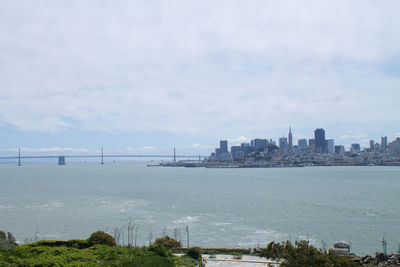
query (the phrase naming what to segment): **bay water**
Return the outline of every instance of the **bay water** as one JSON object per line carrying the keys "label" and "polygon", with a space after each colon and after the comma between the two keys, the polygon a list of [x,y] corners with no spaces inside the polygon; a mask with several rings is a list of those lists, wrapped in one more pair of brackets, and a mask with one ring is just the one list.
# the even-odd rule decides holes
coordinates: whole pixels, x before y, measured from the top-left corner
{"label": "bay water", "polygon": [[244,248],[265,247],[269,241],[296,240],[306,239],[319,248],[329,248],[334,242],[343,240],[351,242],[352,252],[361,255],[382,251],[382,238],[387,241],[389,251],[398,251],[400,244],[400,167],[324,167],[233,169],[181,168],[147,167],[145,162],[108,162],[103,165],[92,163],[73,163],[62,166],[46,163],[25,165],[20,167],[8,164],[0,164],[0,230],[11,231],[19,241],[42,239],[61,239],[86,238],[97,229],[114,233],[115,228],[125,229],[120,241],[127,243],[126,229],[130,220],[138,227],[137,235],[138,245],[147,245],[151,236],[153,240],[165,233],[180,240],[186,246],[187,240],[186,226],[189,230],[190,246],[213,247],[237,247]]}

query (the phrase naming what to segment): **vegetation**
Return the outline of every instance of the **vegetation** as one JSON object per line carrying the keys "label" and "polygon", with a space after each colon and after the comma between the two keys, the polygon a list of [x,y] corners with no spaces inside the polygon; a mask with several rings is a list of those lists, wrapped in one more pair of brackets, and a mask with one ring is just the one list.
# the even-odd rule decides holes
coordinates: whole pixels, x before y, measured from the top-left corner
{"label": "vegetation", "polygon": [[238,260],[242,259],[242,254],[238,253],[240,254],[233,254],[233,257],[231,258]]}
{"label": "vegetation", "polygon": [[197,260],[201,260],[202,259],[201,252],[201,248],[199,247],[192,247],[187,250],[186,255],[193,259]]}
{"label": "vegetation", "polygon": [[116,243],[114,237],[113,238],[110,234],[103,232],[105,231],[99,231],[92,233],[91,236],[90,236],[87,241],[92,245],[97,244],[112,246],[116,246]]}
{"label": "vegetation", "polygon": [[99,231],[92,234],[88,240],[50,241],[42,241],[27,245],[22,245],[8,250],[0,249],[0,266],[15,267],[13,266],[23,267],[75,266],[75,267],[82,266],[123,266],[144,266],[148,267],[165,266],[186,266],[188,267],[201,266],[201,260],[196,260],[187,256],[180,257],[173,255],[163,244],[155,244],[148,247],[136,248],[115,246],[115,241],[106,233]]}
{"label": "vegetation", "polygon": [[169,249],[174,249],[181,248],[181,243],[178,241],[172,238],[171,239],[168,235],[166,236],[161,238],[157,238],[155,241],[155,244],[159,244],[164,246],[165,247]]}
{"label": "vegetation", "polygon": [[284,262],[280,265],[284,267],[307,266],[314,267],[321,266],[350,267],[356,266],[350,257],[340,256],[330,254],[325,251],[319,250],[311,245],[306,241],[302,241],[296,241],[294,245],[288,241],[280,243],[270,242],[264,250],[263,248],[259,256],[263,256],[267,258],[271,258],[275,260],[284,259]]}

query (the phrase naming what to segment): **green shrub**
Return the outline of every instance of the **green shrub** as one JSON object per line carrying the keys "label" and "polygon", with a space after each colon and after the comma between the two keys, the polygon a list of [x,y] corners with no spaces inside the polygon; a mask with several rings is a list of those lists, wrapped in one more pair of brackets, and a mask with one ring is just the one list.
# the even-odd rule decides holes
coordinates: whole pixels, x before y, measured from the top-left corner
{"label": "green shrub", "polygon": [[116,243],[114,237],[113,237],[109,234],[103,231],[99,231],[92,233],[91,236],[90,236],[87,241],[92,245],[98,244],[112,246],[116,246]]}
{"label": "green shrub", "polygon": [[90,243],[86,240],[74,239],[70,240],[68,240],[67,243],[68,243],[68,247],[79,248],[77,249],[82,249],[90,247]]}
{"label": "green shrub", "polygon": [[171,256],[171,252],[165,247],[163,245],[157,244],[153,244],[155,245],[151,245],[148,249],[150,249],[148,250],[154,252],[161,256],[166,257],[167,257]]}
{"label": "green shrub", "polygon": [[159,244],[164,246],[169,249],[180,248],[181,248],[181,243],[178,241],[174,239],[169,237],[170,236],[164,236],[166,237],[158,238],[155,240],[155,244]]}
{"label": "green shrub", "polygon": [[202,258],[201,254],[201,250],[200,247],[192,247],[187,250],[186,255],[196,260],[200,260]]}
{"label": "green shrub", "polygon": [[318,249],[309,244],[309,242],[302,240],[304,241],[296,241],[294,245],[289,241],[278,243],[270,242],[267,246],[267,248],[263,249],[260,255],[268,258],[277,259],[284,259],[284,261],[281,265],[282,267],[303,266],[317,267],[318,266],[352,267],[356,266],[352,259],[348,257],[342,256],[338,256],[329,254]]}

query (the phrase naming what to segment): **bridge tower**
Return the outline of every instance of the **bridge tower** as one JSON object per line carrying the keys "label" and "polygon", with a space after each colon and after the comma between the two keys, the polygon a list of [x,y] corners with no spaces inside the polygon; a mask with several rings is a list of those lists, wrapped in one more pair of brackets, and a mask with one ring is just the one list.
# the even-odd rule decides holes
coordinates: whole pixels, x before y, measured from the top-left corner
{"label": "bridge tower", "polygon": [[101,149],[101,163],[99,164],[104,164],[104,160],[103,147]]}
{"label": "bridge tower", "polygon": [[19,147],[18,154],[18,166],[21,166],[21,154],[20,149]]}
{"label": "bridge tower", "polygon": [[174,163],[176,163],[176,148],[174,148]]}

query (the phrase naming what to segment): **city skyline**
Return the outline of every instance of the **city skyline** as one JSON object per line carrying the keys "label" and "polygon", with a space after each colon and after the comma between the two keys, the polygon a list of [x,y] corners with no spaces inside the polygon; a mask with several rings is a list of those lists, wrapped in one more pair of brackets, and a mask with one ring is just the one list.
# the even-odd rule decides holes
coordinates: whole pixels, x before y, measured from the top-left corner
{"label": "city skyline", "polygon": [[[326,147],[320,149],[319,151],[316,145],[316,153],[328,153],[329,142],[332,142],[331,153],[335,153],[335,146],[342,146],[347,151],[351,150],[354,144],[360,145],[360,149],[371,148],[371,141],[374,141],[374,145],[384,143],[387,147],[388,142],[394,141],[399,135],[389,139],[387,135],[374,139],[367,139],[363,136],[362,142],[352,142],[347,144],[339,143],[329,135],[325,136],[326,131],[322,128],[315,128],[312,135],[306,136],[293,134],[291,125],[288,134],[276,137],[263,136],[251,137],[248,138],[243,136],[233,139],[219,139],[220,141],[213,141],[218,143],[224,142],[224,152],[229,152],[232,146],[239,146],[245,144],[251,145],[257,149],[258,145],[264,148],[271,142],[280,148],[283,141],[287,151],[298,147],[299,143],[306,140],[306,146],[310,146],[309,141],[316,142],[317,136],[316,132],[323,130],[323,139]],[[181,155],[185,154],[206,156],[209,152],[214,150],[215,146],[214,144],[203,145],[196,143],[189,146],[163,146],[157,147],[152,145],[139,147],[126,146],[122,147],[111,146],[105,149],[109,153],[119,155],[127,154],[152,155],[171,155],[172,148],[178,149]],[[79,147],[58,146],[46,147],[31,147],[18,146],[10,148],[0,148],[0,157],[14,154],[21,150],[26,155],[38,155],[42,154],[51,155],[57,155],[60,153],[64,155],[81,155],[97,153],[101,152],[104,146],[97,146],[91,149]],[[349,140],[359,140],[360,137],[343,136],[342,139]],[[290,148],[289,140],[292,138],[292,148]],[[293,136],[298,136],[298,138],[293,138]],[[264,145],[264,140],[267,142]]]}
{"label": "city skyline", "polygon": [[0,156],[20,147],[26,152],[56,153],[60,152],[77,153],[98,151],[102,146],[106,149],[133,152],[169,153],[173,147],[185,153],[208,154],[220,139],[226,139],[235,144],[255,138],[288,138],[287,126],[293,126],[293,146],[298,139],[309,138],[316,127],[324,128],[329,133],[327,137],[348,148],[355,142],[366,148],[371,138],[378,142],[382,135],[393,141],[400,133],[400,99],[400,37],[397,33],[400,26],[400,19],[396,11],[400,8],[399,1],[339,1],[288,3],[257,1],[250,4],[238,2],[232,5],[231,1],[204,1],[200,3],[151,1],[144,3],[125,1],[113,3],[91,1],[83,2],[59,1],[42,5],[26,1],[0,1],[0,126]]}

